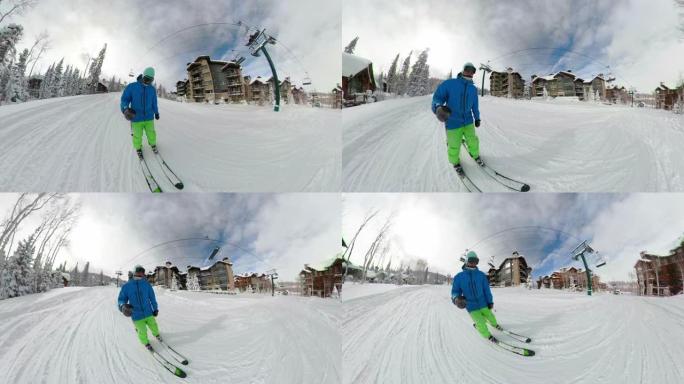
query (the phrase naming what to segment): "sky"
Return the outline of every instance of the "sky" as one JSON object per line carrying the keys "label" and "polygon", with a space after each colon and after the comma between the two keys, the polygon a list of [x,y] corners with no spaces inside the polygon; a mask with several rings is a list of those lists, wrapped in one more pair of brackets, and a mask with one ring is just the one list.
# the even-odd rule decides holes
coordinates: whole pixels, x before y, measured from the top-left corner
{"label": "sky", "polygon": [[[68,197],[81,204],[81,213],[70,237],[70,244],[57,256],[56,265],[67,260],[67,268],[71,270],[78,261],[80,269],[89,260],[91,270],[113,276],[116,270],[129,271],[137,264],[141,264],[149,271],[169,260],[185,272],[187,265],[204,266],[226,257],[231,259],[235,273],[262,272],[275,268],[283,281],[295,281],[305,263],[316,263],[334,256],[339,251],[340,215],[341,208],[339,194],[221,194],[204,193],[200,194],[167,194],[163,196],[147,194],[74,194]],[[0,219],[4,219],[16,198],[17,194],[0,194]],[[35,215],[24,224],[16,239],[26,238],[39,222],[41,215]],[[223,248],[213,261],[206,260],[216,244]],[[190,238],[200,239],[172,243],[156,246],[165,242]]]}
{"label": "sky", "polygon": [[[674,0],[569,0],[520,0],[512,1],[490,0],[426,0],[422,1],[402,0],[345,0],[343,4],[342,47],[358,35],[355,54],[373,60],[375,72],[387,71],[396,54],[400,52],[400,63],[412,50],[414,59],[422,49],[429,49],[428,64],[433,77],[444,78],[452,69],[454,77],[468,60],[476,65],[489,62],[493,69],[501,71],[511,67],[520,72],[528,83],[532,74],[543,75],[569,69],[586,80],[599,73],[616,76],[616,84],[628,87],[635,86],[639,92],[651,93],[662,81],[673,87],[684,75],[684,30],[680,29],[679,11]],[[482,84],[481,70],[474,77],[475,84]],[[489,87],[487,77],[484,88]]]}
{"label": "sky", "polygon": [[[51,63],[64,57],[66,63],[78,66],[83,71],[89,56],[94,58],[107,42],[107,53],[101,74],[108,79],[113,75],[129,80],[129,72],[140,73],[147,66],[155,67],[158,81],[169,89],[175,89],[175,82],[186,78],[185,65],[200,55],[208,55],[217,60],[231,60],[239,54],[247,59],[243,64],[243,74],[269,76],[271,72],[265,57],[252,57],[245,46],[248,36],[245,28],[232,24],[241,21],[252,27],[263,29],[278,40],[278,44],[266,46],[274,61],[280,79],[289,76],[295,85],[302,85],[304,78],[309,77],[313,84],[304,88],[309,90],[330,91],[339,82],[341,67],[339,52],[341,7],[339,1],[298,0],[294,1],[258,0],[243,1],[179,0],[153,1],[128,0],[110,1],[70,0],[38,0],[38,5],[23,14],[8,21],[23,25],[25,34],[19,48],[29,47],[40,32],[47,31],[50,37],[51,48],[37,67],[44,71]],[[229,25],[209,25],[187,29],[193,26],[208,23],[229,23]]]}
{"label": "sky", "polygon": [[[399,194],[344,194],[342,225],[345,241],[350,242],[367,212],[378,210],[379,214],[371,221],[358,238],[350,261],[361,265],[365,253],[386,218],[393,214],[392,225],[388,235],[390,247],[384,265],[391,259],[393,265],[412,263],[421,258],[427,261],[430,270],[446,274],[456,274],[462,265],[459,259],[467,249],[474,250],[480,257],[479,268],[486,272],[490,258],[494,255],[494,265],[498,266],[516,250],[525,257],[535,279],[563,267],[583,265],[571,259],[570,252],[585,239],[599,254],[588,257],[589,266],[605,281],[626,281],[641,251],[658,252],[666,255],[677,239],[684,234],[684,197],[680,194],[599,194],[410,194]],[[606,261],[606,266],[594,268],[601,261]]]}

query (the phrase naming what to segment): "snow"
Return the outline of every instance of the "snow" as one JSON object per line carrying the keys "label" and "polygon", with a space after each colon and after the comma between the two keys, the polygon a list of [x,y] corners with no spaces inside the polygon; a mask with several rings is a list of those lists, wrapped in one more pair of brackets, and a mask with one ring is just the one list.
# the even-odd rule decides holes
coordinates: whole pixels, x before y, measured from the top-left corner
{"label": "snow", "polygon": [[343,286],[341,295],[342,301],[348,301],[360,298],[383,293],[404,287],[410,287],[405,285],[402,286],[394,284],[370,283],[365,284],[349,283],[345,283]]}
{"label": "snow", "polygon": [[[160,119],[156,124],[159,148],[167,162],[185,183],[185,191],[282,192],[309,191],[340,191],[340,110],[314,108],[298,105],[284,105],[279,113],[268,106],[240,105],[212,105],[175,102],[159,99]],[[111,192],[141,192],[149,191],[132,147],[129,124],[119,112],[120,93],[55,98],[0,107],[0,191]],[[146,143],[144,150],[153,173],[164,191],[175,191],[166,179]]]}
{"label": "snow", "polygon": [[[525,181],[531,185],[532,191],[579,192],[684,191],[684,116],[660,110],[559,100],[547,101],[486,97],[480,99],[482,125],[477,129],[482,157],[492,167],[507,176]],[[430,111],[431,96],[382,101],[343,110],[343,190],[349,192],[455,192],[466,191],[447,160],[444,127]],[[482,173],[463,149],[460,155],[465,172],[487,193],[506,190]]]}
{"label": "snow", "polygon": [[157,364],[137,339],[132,322],[116,310],[118,290],[114,287],[56,289],[44,294],[36,294],[0,301],[0,382],[9,383],[242,383],[292,383],[337,382],[341,381],[339,321],[341,316],[339,301],[285,296],[240,295],[236,296],[177,291],[156,290],[160,311],[157,318],[162,336],[175,349],[188,357],[190,364],[182,368],[189,374],[185,380],[176,378]]}
{"label": "snow", "polygon": [[536,357],[524,357],[502,350],[486,341],[473,329],[471,320],[466,311],[456,308],[449,299],[451,286],[416,286],[392,291],[343,303],[345,314],[342,329],[344,372],[342,383],[444,383],[448,382],[471,383],[611,383],[684,383],[684,368],[680,363],[684,350],[684,333],[679,331],[684,325],[684,297],[660,298],[605,294],[586,295],[552,290],[527,290],[515,288],[494,289],[495,315],[503,327],[532,338],[531,344],[516,342],[506,335],[494,332],[502,341],[536,350]]}
{"label": "snow", "polygon": [[342,55],[342,72],[343,76],[351,76],[355,75],[363,70],[373,63],[370,60],[357,56],[343,52]]}

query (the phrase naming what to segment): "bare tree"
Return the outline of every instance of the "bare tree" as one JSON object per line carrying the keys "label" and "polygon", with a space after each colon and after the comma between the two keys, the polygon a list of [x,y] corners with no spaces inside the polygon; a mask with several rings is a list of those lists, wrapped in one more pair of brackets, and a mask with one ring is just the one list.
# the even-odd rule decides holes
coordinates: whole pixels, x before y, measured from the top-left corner
{"label": "bare tree", "polygon": [[[3,19],[9,18],[13,14],[20,14],[28,9],[38,3],[38,0],[5,0],[7,1],[0,0],[0,24],[5,20]],[[5,12],[3,9],[3,3],[9,7]]]}
{"label": "bare tree", "polygon": [[36,256],[34,262],[34,269],[41,269],[43,265],[43,257],[48,246],[58,231],[65,232],[65,226],[69,231],[77,219],[80,208],[80,204],[72,204],[70,199],[66,198],[54,206],[50,213],[46,215],[40,227],[36,237],[38,246],[36,252]]}
{"label": "bare tree", "polygon": [[385,241],[387,241],[387,235],[391,227],[394,214],[389,215],[386,220],[376,236],[376,237],[367,251],[364,257],[362,283],[365,283],[368,268],[372,263],[375,256],[383,247],[385,245]]}
{"label": "bare tree", "polygon": [[31,64],[30,70],[26,78],[30,78],[36,64],[39,60],[42,55],[45,51],[50,49],[50,42],[48,37],[47,31],[44,31],[35,38],[34,44],[30,48],[27,62],[27,66]]}
{"label": "bare tree", "polygon": [[[22,193],[17,199],[8,218],[5,219],[0,225],[0,254],[9,255],[14,239],[14,237],[21,223],[33,213],[42,209],[51,201],[60,195],[42,193],[38,194],[33,197],[26,193]],[[4,263],[6,260],[2,259],[0,262]]]}

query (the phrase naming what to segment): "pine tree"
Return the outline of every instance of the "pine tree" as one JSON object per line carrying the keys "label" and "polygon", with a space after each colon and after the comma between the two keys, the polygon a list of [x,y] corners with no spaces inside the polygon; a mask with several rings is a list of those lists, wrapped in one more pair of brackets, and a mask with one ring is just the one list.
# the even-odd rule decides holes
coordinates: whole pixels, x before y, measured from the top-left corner
{"label": "pine tree", "polygon": [[377,82],[379,86],[384,92],[385,89],[384,85],[385,77],[384,79],[384,74],[385,73],[381,72],[378,79],[378,82]]}
{"label": "pine tree", "polygon": [[100,275],[100,279],[99,284],[100,286],[104,286],[104,277],[103,272],[101,269]]}
{"label": "pine tree", "polygon": [[81,275],[80,284],[83,286],[90,286],[89,266],[89,262],[86,262],[83,271]]}
{"label": "pine tree", "polygon": [[397,73],[397,67],[399,58],[399,54],[397,54],[390,67],[389,71],[387,75],[387,92],[396,92],[396,87],[398,78]]}
{"label": "pine tree", "polygon": [[64,59],[62,58],[57,64],[54,69],[53,77],[50,86],[50,97],[57,97],[62,96],[63,92],[63,63]]}
{"label": "pine tree", "polygon": [[412,52],[410,52],[408,57],[404,61],[402,65],[402,69],[397,82],[397,95],[402,95],[406,94],[407,90],[408,82],[408,76]]}
{"label": "pine tree", "polygon": [[345,47],[344,52],[349,54],[353,54],[355,49],[355,47],[358,41],[359,37],[356,37]]}
{"label": "pine tree", "polygon": [[90,88],[89,93],[95,93],[97,89],[97,84],[99,83],[101,72],[102,66],[104,62],[106,51],[107,45],[106,43],[100,52],[99,52],[98,56],[94,61],[90,68],[89,83]]}
{"label": "pine tree", "polygon": [[5,90],[5,99],[13,101],[25,101],[28,99],[27,90],[27,82],[24,75],[29,52],[28,49],[24,49],[16,62],[10,66],[9,76]]}
{"label": "pine tree", "polygon": [[426,94],[425,83],[425,75],[426,71],[428,54],[428,50],[427,49],[421,52],[417,60],[413,65],[410,76],[408,78],[408,83],[407,87],[406,92],[409,96],[421,96]]}
{"label": "pine tree", "polygon": [[39,99],[43,99],[51,97],[50,92],[53,75],[54,69],[54,62],[47,70],[41,82],[39,93]]}
{"label": "pine tree", "polygon": [[71,278],[71,282],[70,282],[72,286],[76,286],[80,285],[80,273],[78,267],[78,263],[77,263],[74,268],[71,272],[70,274]]}
{"label": "pine tree", "polygon": [[176,273],[172,274],[172,279],[170,289],[173,290],[178,290],[178,286],[176,278]]}
{"label": "pine tree", "polygon": [[31,266],[35,251],[33,234],[28,238],[20,242],[14,254],[10,259],[5,268],[2,274],[1,282],[2,286],[0,289],[0,298],[8,298],[26,295],[34,292],[35,274]]}
{"label": "pine tree", "polygon": [[200,285],[198,279],[198,277],[196,273],[192,273],[191,275],[190,273],[186,284],[187,290],[192,291],[199,291],[200,289]]}
{"label": "pine tree", "polygon": [[8,92],[7,88],[12,74],[13,64],[15,60],[16,50],[16,45],[21,38],[24,28],[16,24],[10,24],[10,25],[0,28],[0,100],[2,100],[4,95]]}

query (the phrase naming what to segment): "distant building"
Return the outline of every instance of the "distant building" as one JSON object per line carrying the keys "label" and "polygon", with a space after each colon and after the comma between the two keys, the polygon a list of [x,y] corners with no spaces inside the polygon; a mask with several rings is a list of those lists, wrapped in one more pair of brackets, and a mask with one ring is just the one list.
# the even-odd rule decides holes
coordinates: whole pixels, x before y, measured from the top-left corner
{"label": "distant building", "polygon": [[498,269],[492,267],[487,274],[491,285],[504,286],[518,286],[527,282],[529,276],[531,276],[532,268],[528,266],[525,258],[516,251],[514,251],[511,257],[506,258],[500,265]]}
{"label": "distant building", "polygon": [[33,76],[28,79],[28,85],[27,83],[29,96],[36,99],[40,98],[40,94],[41,84],[43,80],[43,78],[39,76]]}
{"label": "distant building", "polygon": [[[366,102],[364,98],[368,91],[372,92],[376,90],[376,85],[373,73],[373,66],[371,61],[361,57],[346,53],[342,53],[342,82],[343,98],[346,100],[355,100],[348,105],[360,104]],[[362,99],[356,100],[359,96]]]}
{"label": "distant building", "polygon": [[187,278],[189,282],[192,278],[197,278],[201,290],[235,290],[235,280],[232,267],[232,262],[227,258],[223,258],[223,259],[214,263],[213,265],[201,268],[193,266],[188,266]]}
{"label": "distant building", "polygon": [[332,296],[335,289],[340,294],[342,288],[344,269],[346,262],[339,253],[338,255],[317,265],[313,266],[306,264],[304,269],[300,273],[301,291],[303,296],[316,296],[324,298]]}
{"label": "distant building", "polygon": [[606,86],[603,74],[599,74],[589,81],[585,81],[577,77],[570,69],[545,76],[532,75],[531,92],[532,96],[540,97],[546,95],[552,97],[576,97],[581,100],[590,100],[597,92],[600,100],[605,99]]}
{"label": "distant building", "polygon": [[[549,277],[549,275],[541,277],[537,280],[537,284],[538,288],[542,287],[557,289],[566,289],[580,291],[586,290],[587,284],[586,271],[580,268],[571,267],[569,268],[562,268],[558,271],[553,271]],[[603,290],[607,289],[607,284],[601,282],[600,276],[593,273],[591,273],[592,283],[592,290],[595,291]]]}
{"label": "distant building", "polygon": [[241,292],[262,293],[271,291],[271,280],[269,276],[263,273],[259,274],[255,273],[247,273],[240,275],[235,276],[235,288]]}
{"label": "distant building", "polygon": [[679,294],[683,292],[684,271],[684,235],[675,241],[674,248],[666,252],[653,252],[641,251],[639,259],[634,266],[636,272],[638,291],[639,295],[652,296],[667,296]]}
{"label": "distant building", "polygon": [[229,63],[222,61],[211,60],[209,56],[199,56],[192,63],[188,63],[186,68],[188,76],[189,85],[186,89],[186,93],[188,101],[197,102],[217,102],[228,97],[227,93],[228,89],[228,81],[221,69]]}
{"label": "distant building", "polygon": [[180,273],[179,269],[170,262],[167,261],[164,266],[157,266],[154,271],[152,275],[152,284],[162,286],[168,288],[173,288],[172,282],[175,275],[176,283],[176,288],[180,288]]}
{"label": "distant building", "polygon": [[241,65],[233,61],[231,61],[226,63],[221,69],[226,79],[226,92],[225,101],[233,103],[242,103],[247,100],[246,93],[246,85],[243,78]]}
{"label": "distant building", "polygon": [[266,80],[259,76],[250,81],[249,86],[250,90],[251,102],[260,105],[268,104],[270,101],[270,94],[271,90],[270,83]]}
{"label": "distant building", "polygon": [[626,104],[629,102],[630,98],[628,91],[623,87],[614,86],[606,88],[606,97],[605,97],[607,101],[613,104],[619,104],[617,103]]}
{"label": "distant building", "polygon": [[188,81],[186,78],[185,80],[179,81],[176,84],[176,92],[177,96],[182,97],[186,96],[186,90],[188,85]]}
{"label": "distant building", "polygon": [[678,90],[669,88],[661,82],[659,87],[654,90],[656,107],[658,109],[672,110],[679,97]]}
{"label": "distant building", "polygon": [[518,72],[514,72],[512,68],[508,68],[506,72],[502,72],[492,71],[490,77],[490,93],[492,96],[513,98],[522,98],[525,90],[525,82],[522,77]]}

